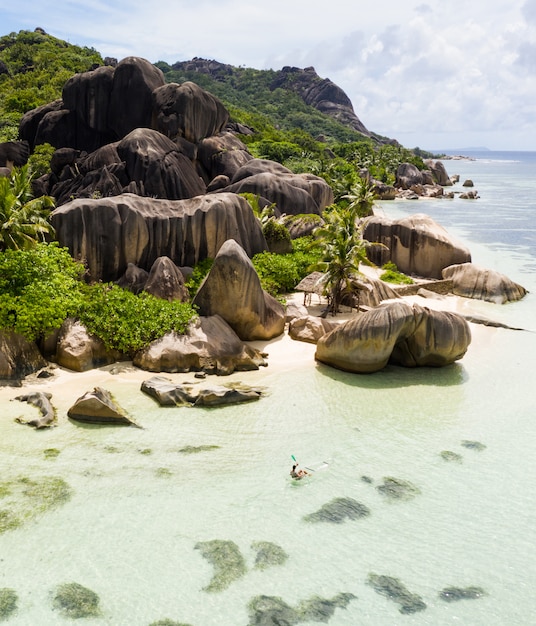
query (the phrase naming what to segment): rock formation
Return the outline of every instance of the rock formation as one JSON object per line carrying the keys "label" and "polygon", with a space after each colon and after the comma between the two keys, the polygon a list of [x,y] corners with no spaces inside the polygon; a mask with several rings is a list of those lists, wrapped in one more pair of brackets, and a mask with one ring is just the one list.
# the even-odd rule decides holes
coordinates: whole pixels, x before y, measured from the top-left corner
{"label": "rock formation", "polygon": [[147,292],[156,297],[170,301],[177,300],[183,302],[189,301],[189,294],[185,284],[184,276],[178,267],[166,256],[162,256],[157,258],[153,264],[143,288]]}
{"label": "rock formation", "polygon": [[100,387],[95,387],[93,391],[87,392],[77,400],[74,404],[68,411],[68,417],[73,420],[77,421],[102,424],[125,425],[137,425],[116,402],[113,398],[110,392]]}
{"label": "rock formation", "polygon": [[259,221],[255,217],[249,203],[243,198],[234,194],[219,193],[178,201],[141,197],[134,194],[124,194],[115,197],[98,199],[77,199],[58,208],[51,214],[51,221],[56,230],[56,236],[61,245],[68,247],[73,258],[86,260],[91,280],[115,281],[125,273],[130,262],[148,272],[157,257],[167,256],[178,266],[193,266],[202,259],[215,257],[222,244],[233,237],[250,257],[267,249]]}
{"label": "rock formation", "polygon": [[89,334],[84,325],[79,321],[69,317],[62,325],[57,342],[55,360],[61,366],[71,370],[81,372],[113,363],[127,358],[116,350],[108,350],[100,339]]}
{"label": "rock formation", "polygon": [[243,385],[224,386],[220,385],[200,388],[192,385],[175,384],[163,377],[154,377],[142,383],[141,390],[156,400],[160,406],[182,406],[186,405],[197,406],[217,406],[247,402],[260,399],[263,390]]}
{"label": "rock formation", "polygon": [[373,242],[383,243],[387,249],[377,246],[369,247],[368,254],[370,260],[380,267],[388,261],[394,262],[401,272],[428,278],[441,278],[443,269],[450,265],[469,262],[472,258],[467,248],[450,237],[446,230],[427,215],[420,213],[394,221],[378,216],[367,218],[363,233],[364,239]]}
{"label": "rock formation", "polygon": [[471,263],[462,263],[446,267],[442,273],[443,277],[453,281],[453,293],[460,296],[488,301],[500,304],[521,300],[526,294],[527,290],[501,273],[488,269],[481,268]]}
{"label": "rock formation", "polygon": [[209,374],[227,375],[237,371],[255,370],[267,363],[259,351],[242,342],[229,325],[218,314],[208,317],[201,317],[191,324],[184,336],[170,333],[155,341],[134,355],[133,364],[144,370],[156,372],[178,372],[203,371]]}
{"label": "rock formation", "polygon": [[293,339],[299,341],[316,344],[318,340],[337,326],[337,322],[331,322],[323,318],[306,315],[308,316],[296,317],[289,322],[288,334]]}
{"label": "rock formation", "polygon": [[30,342],[21,335],[13,332],[2,330],[0,333],[0,380],[11,381],[19,381],[29,374],[36,372],[42,368],[46,367],[47,363],[40,353],[35,343]]}
{"label": "rock formation", "polygon": [[221,247],[214,260],[213,265],[193,300],[193,304],[199,308],[199,313],[204,316],[219,315],[225,320],[242,340],[271,339],[283,333],[285,322],[285,311],[283,306],[272,296],[263,290],[258,276],[248,256],[236,240],[229,239]]}
{"label": "rock formation", "polygon": [[382,305],[341,324],[318,340],[315,358],[319,361],[343,370],[360,373],[366,373],[378,371],[390,363],[407,367],[426,366],[442,366],[447,365],[463,357],[471,340],[469,326],[463,318],[453,313],[433,311],[416,305],[410,306],[402,301]]}
{"label": "rock formation", "polygon": [[27,419],[23,417],[16,417],[17,422],[35,427],[37,429],[47,428],[53,425],[56,419],[56,412],[50,401],[53,394],[41,392],[33,392],[15,397],[16,400],[27,403],[37,408],[40,413],[40,417],[36,417]]}

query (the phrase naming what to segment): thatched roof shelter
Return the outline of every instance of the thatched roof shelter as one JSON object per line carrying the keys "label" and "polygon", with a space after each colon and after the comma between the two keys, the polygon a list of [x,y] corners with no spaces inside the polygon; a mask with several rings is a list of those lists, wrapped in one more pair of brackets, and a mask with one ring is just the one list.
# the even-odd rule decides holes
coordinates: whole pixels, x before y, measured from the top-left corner
{"label": "thatched roof shelter", "polygon": [[325,274],[319,271],[315,271],[305,277],[295,288],[296,291],[304,292],[304,306],[309,299],[310,303],[311,294],[315,293],[319,296],[323,295]]}

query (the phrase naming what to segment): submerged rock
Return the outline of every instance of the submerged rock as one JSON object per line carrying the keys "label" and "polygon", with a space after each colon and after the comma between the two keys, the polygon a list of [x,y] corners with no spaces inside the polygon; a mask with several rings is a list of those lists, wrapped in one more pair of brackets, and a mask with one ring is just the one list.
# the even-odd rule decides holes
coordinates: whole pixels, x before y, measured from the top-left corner
{"label": "submerged rock", "polygon": [[68,417],[74,420],[84,422],[102,424],[131,425],[138,426],[115,401],[110,392],[100,387],[95,387],[93,391],[87,392],[77,400],[73,406],[68,411]]}
{"label": "submerged rock", "polygon": [[487,446],[477,441],[465,440],[464,439],[461,443],[462,446],[468,449],[479,451],[479,452],[485,450]]}
{"label": "submerged rock", "polygon": [[17,610],[18,596],[14,589],[8,588],[2,588],[0,591],[0,621],[6,620],[10,616]]}
{"label": "submerged rock", "polygon": [[202,556],[210,562],[214,568],[214,574],[209,584],[203,589],[208,592],[224,591],[232,582],[243,576],[246,572],[246,566],[245,561],[238,547],[233,541],[219,540],[210,540],[212,541],[199,542],[195,545],[195,549],[200,550]]}
{"label": "submerged rock", "polygon": [[312,622],[310,621],[327,623],[333,615],[337,608],[341,608],[346,609],[351,600],[356,599],[355,595],[351,593],[340,593],[332,599],[326,599],[316,596],[301,602],[298,607],[298,613],[301,621]]}
{"label": "submerged rock", "polygon": [[456,462],[460,463],[464,460],[463,459],[462,455],[459,454],[452,451],[443,451],[439,454],[443,459],[444,460],[448,462]]}
{"label": "submerged rock", "polygon": [[382,484],[376,487],[380,494],[381,494],[390,500],[408,500],[413,498],[420,493],[420,490],[414,485],[411,482],[392,477],[385,477]]}
{"label": "submerged rock", "polygon": [[444,589],[439,593],[439,597],[446,602],[453,602],[466,599],[477,599],[486,596],[487,594],[482,588],[474,586],[465,588],[455,587],[449,587]]}
{"label": "submerged rock", "polygon": [[300,619],[297,611],[279,597],[261,595],[252,599],[248,605],[249,617],[248,626],[267,626],[274,625],[289,626],[299,623]]}
{"label": "submerged rock", "polygon": [[99,598],[97,594],[91,590],[75,582],[60,585],[57,589],[54,597],[53,604],[54,608],[60,611],[64,617],[74,619],[98,616],[100,613],[99,602]]}
{"label": "submerged rock", "polygon": [[405,614],[411,614],[426,609],[427,605],[419,595],[411,593],[398,579],[388,576],[370,573],[368,577],[367,584],[371,585],[376,592],[392,600],[400,605],[399,612]]}
{"label": "submerged rock", "polygon": [[257,552],[255,560],[255,568],[263,570],[272,566],[284,564],[288,558],[288,554],[278,545],[274,543],[265,541],[261,541],[257,542],[253,542],[251,547]]}
{"label": "submerged rock", "polygon": [[56,418],[56,412],[50,401],[53,394],[41,392],[34,392],[16,397],[14,399],[23,402],[27,402],[38,409],[42,415],[38,419],[37,417],[27,419],[21,416],[14,419],[19,423],[26,424],[34,427],[37,429],[46,428],[54,425]]}
{"label": "submerged rock", "polygon": [[363,504],[351,498],[341,497],[335,499],[324,505],[317,511],[305,516],[304,520],[308,522],[324,522],[340,524],[347,520],[356,520],[370,515],[370,510]]}

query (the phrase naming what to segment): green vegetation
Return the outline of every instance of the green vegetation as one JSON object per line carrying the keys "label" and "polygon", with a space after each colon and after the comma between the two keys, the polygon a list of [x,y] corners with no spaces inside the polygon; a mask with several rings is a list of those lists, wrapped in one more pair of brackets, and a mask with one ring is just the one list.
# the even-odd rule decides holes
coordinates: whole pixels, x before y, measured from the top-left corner
{"label": "green vegetation", "polygon": [[27,249],[35,245],[36,241],[45,241],[48,236],[55,232],[48,219],[50,212],[54,207],[54,200],[48,196],[34,198],[31,186],[31,175],[28,164],[20,168],[13,168],[10,177],[0,177],[0,250],[13,249]]}
{"label": "green vegetation", "polygon": [[22,31],[18,33],[14,32],[0,38],[0,61],[8,71],[0,75],[0,142],[17,139],[18,133],[18,125],[23,113],[60,98],[64,84],[75,73],[86,71],[95,66],[104,64],[101,55],[93,49],[73,45],[39,31]]}
{"label": "green vegetation", "polygon": [[55,448],[48,448],[43,451],[44,457],[47,459],[56,459],[58,455],[59,456],[60,452],[61,451]]}
{"label": "green vegetation", "polygon": [[3,621],[10,617],[17,609],[18,598],[17,594],[13,589],[7,588],[2,588],[0,591],[0,621]]}
{"label": "green vegetation", "polygon": [[98,616],[100,614],[99,603],[99,598],[97,594],[91,590],[75,582],[61,584],[56,591],[53,602],[53,607],[58,610],[66,617],[73,619]]}
{"label": "green vegetation", "polygon": [[269,567],[284,564],[288,558],[288,554],[278,545],[272,542],[264,541],[258,541],[251,544],[252,549],[256,551],[255,564],[255,569],[259,569],[263,570]]}
{"label": "green vegetation", "polygon": [[80,280],[85,268],[71,258],[67,249],[58,247],[56,243],[48,244],[42,243],[29,250],[7,250],[0,254],[0,329],[12,330],[23,335],[30,340],[36,340],[59,328],[67,317],[78,317],[90,332],[101,339],[108,348],[131,354],[170,331],[183,333],[195,315],[193,308],[188,303],[170,302],[157,298],[145,292],[137,296],[112,284],[87,285]]}
{"label": "green vegetation", "polygon": [[379,276],[381,280],[394,284],[413,284],[414,282],[412,278],[403,273],[399,272],[397,266],[392,262],[388,262],[382,266],[383,273]]}

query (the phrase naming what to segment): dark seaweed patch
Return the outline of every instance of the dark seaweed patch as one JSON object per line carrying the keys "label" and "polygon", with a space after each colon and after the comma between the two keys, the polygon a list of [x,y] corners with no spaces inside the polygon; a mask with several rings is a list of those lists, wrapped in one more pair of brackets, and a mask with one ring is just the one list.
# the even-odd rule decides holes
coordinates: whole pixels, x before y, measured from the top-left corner
{"label": "dark seaweed patch", "polygon": [[392,477],[384,477],[382,484],[376,487],[381,494],[390,500],[408,500],[413,498],[420,493],[420,490],[414,485],[408,481]]}
{"label": "dark seaweed patch", "polygon": [[485,450],[487,446],[477,441],[465,440],[464,439],[461,443],[462,446],[468,449],[474,450],[479,452]]}
{"label": "dark seaweed patch", "polygon": [[259,542],[254,542],[251,547],[257,552],[255,560],[255,568],[264,570],[269,567],[284,564],[288,558],[288,554],[278,545],[271,542],[261,541]]}
{"label": "dark seaweed patch", "polygon": [[100,614],[99,603],[99,598],[97,594],[91,590],[77,583],[73,582],[61,585],[57,588],[53,603],[54,608],[59,610],[64,616],[75,619],[87,617],[96,616]]}
{"label": "dark seaweed patch", "polygon": [[2,621],[6,619],[15,612],[17,608],[18,598],[17,594],[13,589],[7,588],[2,588],[0,591],[0,620]]}
{"label": "dark seaweed patch", "polygon": [[210,451],[221,448],[217,445],[202,445],[200,446],[186,446],[180,449],[179,452],[185,454],[195,454],[207,451]]}
{"label": "dark seaweed patch", "polygon": [[237,545],[233,541],[217,540],[196,543],[195,548],[201,551],[203,557],[207,559],[214,567],[214,575],[209,584],[204,590],[210,592],[222,591],[228,587],[231,583],[244,575],[246,571],[246,566],[245,561]]}
{"label": "dark seaweed patch", "polygon": [[444,460],[448,462],[456,462],[460,463],[464,460],[463,459],[462,455],[459,454],[452,451],[443,451],[439,454],[443,459]]}
{"label": "dark seaweed patch", "polygon": [[347,520],[356,520],[370,515],[370,510],[363,504],[351,498],[345,497],[335,498],[335,499],[324,505],[317,511],[305,516],[303,519],[308,522],[324,522],[340,524]]}
{"label": "dark seaweed patch", "polygon": [[439,597],[446,602],[452,602],[467,599],[477,599],[487,595],[483,588],[472,586],[467,588],[451,587],[445,588],[439,593]]}
{"label": "dark seaweed patch", "polygon": [[421,597],[416,594],[411,593],[398,579],[389,576],[381,575],[377,575],[372,573],[368,575],[367,584],[371,585],[377,593],[390,599],[400,605],[399,612],[405,614],[409,614],[424,610],[427,606]]}
{"label": "dark seaweed patch", "polygon": [[335,610],[338,608],[346,609],[351,600],[356,599],[356,595],[349,593],[341,593],[331,599],[324,599],[317,596],[311,598],[300,603],[297,609],[301,621],[311,621],[327,623],[334,614]]}

